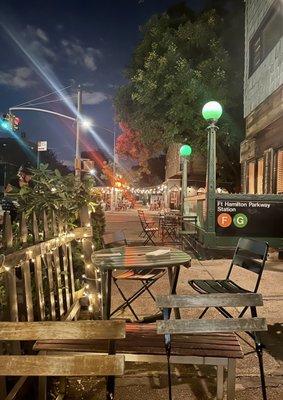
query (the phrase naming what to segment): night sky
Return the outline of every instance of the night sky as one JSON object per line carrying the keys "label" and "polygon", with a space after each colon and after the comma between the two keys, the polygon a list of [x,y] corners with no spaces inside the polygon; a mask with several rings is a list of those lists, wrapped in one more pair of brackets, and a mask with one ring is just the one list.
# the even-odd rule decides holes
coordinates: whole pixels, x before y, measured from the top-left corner
{"label": "night sky", "polygon": [[[1,20],[0,37],[1,58],[0,69],[0,112],[5,113],[8,108],[44,95],[57,89],[73,85],[63,92],[68,96],[69,106],[61,102],[49,102],[59,96],[45,97],[33,103],[48,102],[37,106],[73,116],[72,110],[76,102],[75,96],[77,85],[81,84],[84,88],[83,107],[83,114],[95,120],[98,125],[114,130],[114,120],[113,97],[118,86],[126,82],[123,73],[130,60],[132,52],[140,38],[139,27],[145,23],[153,14],[163,12],[171,5],[180,2],[171,0],[51,0],[44,1],[34,0],[26,1],[18,0],[1,0]],[[30,140],[47,140],[49,148],[55,151],[59,159],[73,166],[75,143],[75,127],[68,121],[42,113],[18,111],[16,113],[22,120],[21,130],[25,131]],[[92,133],[84,131],[80,150],[90,150],[94,147],[100,148],[106,145],[111,153],[113,152],[113,135],[95,126]],[[191,7],[198,10],[204,0],[187,0]]]}

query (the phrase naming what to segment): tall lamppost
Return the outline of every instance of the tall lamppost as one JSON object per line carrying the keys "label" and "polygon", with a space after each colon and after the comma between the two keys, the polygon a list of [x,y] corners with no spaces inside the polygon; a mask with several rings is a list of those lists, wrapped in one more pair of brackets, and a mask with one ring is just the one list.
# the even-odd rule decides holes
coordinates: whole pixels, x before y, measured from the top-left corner
{"label": "tall lamppost", "polygon": [[189,158],[192,152],[192,150],[191,146],[187,145],[183,145],[180,149],[179,153],[182,160],[183,160],[182,177],[182,181],[181,200],[181,214],[184,215],[185,207],[185,200],[187,192],[187,169],[188,171],[187,164],[188,158]]}
{"label": "tall lamppost", "polygon": [[209,124],[207,128],[208,132],[207,153],[207,162],[206,185],[206,228],[207,232],[215,232],[215,203],[216,181],[216,132],[219,128],[215,125],[222,114],[222,106],[218,102],[214,101],[210,101],[204,105],[202,111],[202,115],[205,120],[209,122]]}

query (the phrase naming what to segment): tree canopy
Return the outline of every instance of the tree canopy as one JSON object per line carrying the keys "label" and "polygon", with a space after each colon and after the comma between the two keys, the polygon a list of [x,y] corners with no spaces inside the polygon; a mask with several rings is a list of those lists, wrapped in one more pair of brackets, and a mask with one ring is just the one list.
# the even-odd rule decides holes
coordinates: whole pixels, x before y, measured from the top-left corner
{"label": "tree canopy", "polygon": [[235,52],[233,53],[223,38],[223,28],[226,21],[212,9],[198,15],[194,14],[182,4],[178,7],[172,8],[162,15],[153,16],[142,29],[142,39],[134,51],[131,63],[127,70],[128,84],[119,88],[115,100],[116,111],[118,120],[125,126],[137,135],[138,139],[145,145],[149,152],[149,158],[153,156],[155,149],[161,145],[164,150],[173,142],[188,143],[194,148],[194,154],[206,153],[206,124],[201,115],[201,110],[206,101],[215,100],[221,103],[224,109],[224,113],[219,124],[220,129],[217,136],[219,177],[223,180],[235,181],[239,176],[239,144],[243,137],[242,116],[239,112],[239,100],[242,95],[242,82],[235,78],[242,72],[234,67]]}

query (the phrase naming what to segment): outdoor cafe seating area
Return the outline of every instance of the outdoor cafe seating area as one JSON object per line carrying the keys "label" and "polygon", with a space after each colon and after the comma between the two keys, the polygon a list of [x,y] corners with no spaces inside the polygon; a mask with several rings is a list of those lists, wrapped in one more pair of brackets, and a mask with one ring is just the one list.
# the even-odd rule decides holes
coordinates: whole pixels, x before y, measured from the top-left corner
{"label": "outdoor cafe seating area", "polygon": [[[19,346],[20,341],[32,343],[33,353],[20,354],[30,347],[26,346],[20,351],[6,352],[1,356],[0,387],[8,395],[6,383],[3,377],[20,376],[13,390],[17,391],[31,375],[39,377],[38,399],[47,399],[48,377],[60,376],[60,385],[56,400],[62,399],[66,392],[66,378],[72,376],[105,377],[105,395],[108,400],[115,398],[115,377],[124,377],[130,365],[142,363],[164,365],[167,371],[167,394],[169,400],[174,399],[174,387],[172,379],[172,368],[176,365],[202,365],[215,367],[214,384],[214,394],[217,399],[235,400],[236,362],[244,357],[241,341],[235,332],[240,332],[254,343],[262,389],[262,398],[267,400],[262,345],[259,333],[267,330],[265,319],[260,317],[260,308],[264,303],[258,289],[267,257],[268,243],[247,239],[240,239],[227,275],[221,280],[192,280],[190,273],[192,254],[183,250],[177,234],[183,222],[178,215],[161,215],[155,220],[139,211],[139,219],[141,226],[141,245],[131,244],[123,231],[109,232],[103,236],[104,248],[95,252],[90,246],[91,234],[87,227],[87,214],[83,218],[83,227],[71,234],[65,234],[51,243],[53,249],[50,254],[49,245],[33,247],[40,313],[39,322],[35,322],[35,315],[32,309],[30,280],[34,277],[28,263],[23,264],[27,320],[18,321],[22,309],[13,308],[14,321],[1,322],[0,339],[4,344],[3,349],[9,348],[8,342]],[[92,302],[95,295],[94,275],[85,276],[86,285],[85,290],[90,302],[89,308],[85,309],[85,299],[75,298],[71,256],[71,245],[74,237],[84,240],[84,261],[94,266],[100,277],[99,316],[92,314]],[[44,288],[39,281],[40,261],[46,262],[50,272],[52,265],[52,252],[56,252],[54,260],[60,259],[70,280],[66,280],[69,290],[54,291],[51,305],[52,321],[47,320]],[[231,278],[235,268],[247,269],[255,275],[254,289],[246,288]],[[156,312],[140,315],[138,304],[144,302],[146,295]],[[10,300],[18,302],[18,292],[9,268]],[[185,293],[179,294],[178,289],[180,274],[186,271],[187,280]],[[55,321],[56,303],[60,304],[60,321]],[[210,308],[218,311],[216,315],[203,317]],[[7,257],[5,265],[12,265],[12,257]],[[228,311],[232,308],[240,309],[239,314]],[[199,309],[198,317],[189,311]],[[49,287],[53,277],[49,274]],[[56,265],[58,273],[61,264]],[[135,283],[134,290],[131,282]]]}

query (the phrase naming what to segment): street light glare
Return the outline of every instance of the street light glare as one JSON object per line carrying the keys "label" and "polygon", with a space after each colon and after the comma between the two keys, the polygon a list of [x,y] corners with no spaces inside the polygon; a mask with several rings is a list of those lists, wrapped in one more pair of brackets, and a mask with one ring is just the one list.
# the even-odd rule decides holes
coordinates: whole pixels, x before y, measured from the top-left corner
{"label": "street light glare", "polygon": [[95,175],[96,173],[96,169],[91,169],[90,172],[91,175]]}
{"label": "street light glare", "polygon": [[82,126],[84,129],[88,129],[92,127],[92,121],[90,119],[84,118],[83,118],[81,122]]}

